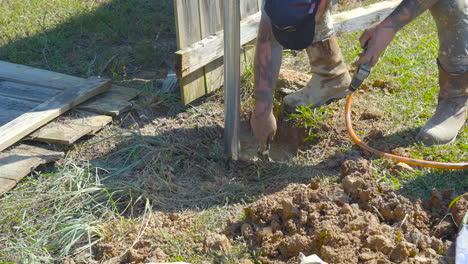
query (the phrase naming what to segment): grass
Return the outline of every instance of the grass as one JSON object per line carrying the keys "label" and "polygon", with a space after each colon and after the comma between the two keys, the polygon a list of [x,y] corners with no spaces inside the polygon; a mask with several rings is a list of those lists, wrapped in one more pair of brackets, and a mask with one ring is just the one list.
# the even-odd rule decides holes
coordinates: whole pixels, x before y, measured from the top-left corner
{"label": "grass", "polygon": [[308,106],[300,106],[296,108],[297,113],[290,114],[290,119],[294,120],[298,120],[298,126],[305,128],[307,130],[308,136],[303,140],[312,140],[318,136],[318,132],[321,128],[321,127],[332,112],[330,108],[326,106],[322,107],[313,108],[313,104]]}
{"label": "grass", "polygon": [[[92,0],[88,1],[74,0],[65,1],[61,0],[9,0],[0,2],[0,59],[16,63],[29,65],[65,73],[86,77],[97,75],[103,75],[114,80],[125,80],[143,70],[157,71],[161,68],[165,69],[173,64],[171,54],[175,49],[175,29],[173,15],[172,1],[166,0],[154,1],[120,0]],[[160,77],[164,73],[157,73]]]}
{"label": "grass", "polygon": [[[438,42],[435,25],[430,15],[427,13],[422,16],[399,32],[394,40],[382,56],[379,63],[372,69],[372,73],[366,84],[371,85],[380,82],[392,83],[392,92],[383,93],[381,89],[377,87],[372,90],[368,99],[380,108],[385,110],[385,116],[391,118],[392,126],[387,134],[398,134],[389,140],[395,142],[396,138],[403,138],[404,131],[416,130],[423,126],[435,110],[438,92],[437,69],[436,61],[438,46]],[[413,149],[412,157],[447,162],[463,162],[468,160],[467,152],[468,140],[466,126],[454,144],[449,146],[442,146],[426,147],[415,142],[413,137],[408,136],[409,140],[398,142],[409,146]],[[360,50],[354,41],[359,34],[353,34],[340,39],[340,43],[347,62],[352,64]]]}
{"label": "grass", "polygon": [[[391,125],[388,129],[387,135],[395,135],[387,137],[386,141],[374,143],[378,146],[384,143],[392,143],[398,146],[409,147],[413,158],[446,162],[468,162],[468,127],[464,127],[455,143],[447,146],[434,146],[428,147],[414,141],[415,132],[431,117],[435,109],[438,91],[437,70],[436,60],[438,47],[438,41],[436,28],[431,16],[426,13],[399,32],[381,58],[379,64],[372,69],[372,73],[367,83],[369,87],[381,81],[393,84],[392,92],[384,92],[378,87],[372,88],[368,99],[381,109],[385,109],[385,115],[391,119]],[[421,169],[414,172],[402,172],[397,175],[392,175],[386,171],[386,161],[373,161],[378,168],[379,174],[407,194],[412,196],[427,197],[431,188],[454,188],[461,192],[466,192],[468,187],[468,176],[466,171],[448,171],[436,169]],[[347,62],[352,64],[360,50],[354,41],[359,34],[351,34],[339,39]]]}
{"label": "grass", "polygon": [[[354,100],[353,111],[363,111],[374,108],[382,111],[383,120],[371,120],[372,124],[367,124],[358,120],[354,120],[354,125],[365,130],[356,130],[359,137],[375,148],[380,149],[385,145],[408,148],[412,158],[445,162],[468,162],[468,127],[464,126],[455,143],[447,146],[426,146],[414,140],[417,132],[432,115],[435,110],[438,92],[437,66],[436,61],[438,46],[438,40],[435,25],[430,14],[426,13],[399,32],[396,37],[384,53],[363,86],[366,92],[359,95],[364,98],[360,100]],[[382,181],[392,185],[406,195],[413,197],[428,197],[432,188],[447,189],[455,189],[459,192],[466,192],[468,187],[468,175],[466,171],[450,171],[422,168],[412,172],[405,171],[393,172],[389,170],[393,163],[379,158],[373,158],[372,162],[376,169],[376,173]],[[351,64],[356,60],[361,49],[357,40],[361,33],[341,35],[339,41],[346,63]],[[298,114],[292,115],[299,123],[319,125],[327,119],[318,122],[316,115],[311,115],[311,110],[300,108]],[[384,137],[377,140],[365,140],[374,127],[384,130]],[[326,131],[315,130],[310,132],[310,136],[320,139],[330,136]],[[334,103],[329,106],[321,107],[318,111],[324,111],[333,109]],[[333,115],[343,115],[342,111],[338,111]]]}
{"label": "grass", "polygon": [[[102,140],[81,144],[69,152],[67,157],[50,170],[38,171],[20,183],[12,192],[0,197],[1,212],[0,217],[0,263],[59,263],[66,257],[86,258],[93,254],[97,242],[121,244],[123,248],[116,250],[120,254],[125,254],[136,242],[146,240],[156,241],[154,246],[164,250],[171,261],[234,263],[255,254],[239,242],[231,252],[206,251],[200,248],[207,230],[222,231],[227,226],[226,219],[232,217],[232,205],[249,203],[292,182],[306,182],[312,177],[323,177],[329,182],[337,181],[338,171],[322,170],[316,167],[317,155],[304,153],[287,163],[259,163],[236,172],[227,166],[222,156],[221,135],[217,122],[223,111],[208,105],[194,105],[186,109],[178,105],[176,95],[158,95],[156,79],[163,77],[173,63],[171,54],[175,49],[175,30],[171,0],[148,1],[136,0],[0,0],[0,59],[85,77],[100,74],[116,81],[140,85],[151,97],[140,100],[127,119],[138,119],[141,112],[164,109],[169,117],[160,121],[167,127],[159,127],[157,133],[145,134],[143,125],[127,124],[125,117],[120,125],[109,129]],[[396,127],[417,128],[425,122],[433,108],[436,90],[435,53],[438,47],[433,25],[427,14],[401,33],[374,70],[368,84],[383,79],[397,84],[399,90],[387,94],[374,87],[370,97],[389,112]],[[466,176],[461,172],[449,172],[434,170],[419,170],[395,175],[387,170],[389,164],[385,160],[376,159],[372,161],[381,180],[393,184],[405,193],[421,197],[427,196],[431,188],[454,188],[459,192],[465,192],[468,185]],[[448,160],[466,159],[467,132],[451,147],[429,148],[405,142],[415,150],[413,157],[442,157]],[[353,61],[359,51],[356,41],[358,33],[340,37],[340,43],[348,63]],[[325,107],[317,112],[302,112],[311,117],[305,124],[313,129],[335,112]],[[110,146],[105,156],[88,162],[79,154],[106,144]],[[174,212],[178,219],[191,219],[185,226],[163,225]],[[252,67],[245,65],[244,83],[252,87]],[[243,98],[252,97],[252,90],[244,89]],[[149,80],[139,77],[149,72],[155,77]],[[351,150],[348,142],[343,151]],[[173,113],[183,113],[186,117],[180,117]]]}
{"label": "grass", "polygon": [[92,168],[85,164],[78,164],[67,159],[54,173],[38,175],[30,178],[17,187],[16,191],[8,194],[1,198],[2,210],[0,221],[2,225],[2,235],[0,239],[0,262],[31,263],[49,263],[56,259],[72,254],[90,250],[92,245],[98,241],[100,220],[101,217],[112,217],[112,208],[110,204],[109,194],[102,186],[100,182],[100,172],[96,168]]}

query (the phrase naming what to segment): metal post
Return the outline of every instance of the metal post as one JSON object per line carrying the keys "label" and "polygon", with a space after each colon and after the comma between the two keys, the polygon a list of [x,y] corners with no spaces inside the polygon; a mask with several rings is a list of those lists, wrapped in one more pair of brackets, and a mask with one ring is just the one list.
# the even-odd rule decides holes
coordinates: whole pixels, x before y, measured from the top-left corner
{"label": "metal post", "polygon": [[227,157],[238,161],[240,149],[239,137],[240,117],[240,7],[239,0],[225,0],[224,5],[225,9],[224,24],[224,89],[225,111],[224,145]]}

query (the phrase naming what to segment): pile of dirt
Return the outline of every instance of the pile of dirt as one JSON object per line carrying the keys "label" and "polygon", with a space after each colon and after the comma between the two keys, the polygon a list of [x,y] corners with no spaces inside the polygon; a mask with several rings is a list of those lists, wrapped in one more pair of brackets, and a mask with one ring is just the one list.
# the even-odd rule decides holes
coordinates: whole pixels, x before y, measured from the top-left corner
{"label": "pile of dirt", "polygon": [[308,184],[292,184],[283,191],[266,197],[245,208],[246,217],[244,221],[232,224],[226,234],[232,239],[243,238],[247,244],[251,244],[263,263],[294,263],[299,253],[319,255],[327,263],[453,263],[454,240],[456,236],[456,222],[460,222],[468,204],[468,193],[451,207],[450,215],[447,209],[454,196],[454,191],[433,192],[431,199],[427,201],[418,200],[414,201],[397,194],[391,189],[380,185],[373,174],[371,166],[367,160],[360,159],[355,161],[347,160],[342,167],[343,178],[341,184],[321,185],[319,180]]}

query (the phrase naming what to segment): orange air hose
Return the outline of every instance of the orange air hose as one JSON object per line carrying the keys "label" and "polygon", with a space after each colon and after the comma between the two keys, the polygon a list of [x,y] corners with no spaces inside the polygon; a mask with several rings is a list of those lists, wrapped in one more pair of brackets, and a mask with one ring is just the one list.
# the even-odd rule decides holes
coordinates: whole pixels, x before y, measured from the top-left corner
{"label": "orange air hose", "polygon": [[347,100],[345,111],[345,119],[348,132],[353,142],[359,146],[360,148],[364,150],[380,157],[385,158],[415,166],[435,168],[444,169],[468,169],[468,163],[450,163],[429,161],[409,158],[395,155],[383,152],[370,147],[359,139],[355,133],[352,126],[351,117],[351,109],[353,94],[350,94]]}

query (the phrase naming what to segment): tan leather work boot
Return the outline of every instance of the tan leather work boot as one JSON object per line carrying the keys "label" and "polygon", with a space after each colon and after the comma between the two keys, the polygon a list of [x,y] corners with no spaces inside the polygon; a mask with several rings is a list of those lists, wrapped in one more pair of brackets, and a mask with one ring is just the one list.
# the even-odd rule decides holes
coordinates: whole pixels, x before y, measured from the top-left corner
{"label": "tan leather work boot", "polygon": [[453,74],[445,72],[439,65],[439,80],[440,90],[438,100],[438,105],[435,113],[433,116],[421,130],[417,136],[417,140],[421,141],[427,145],[443,145],[451,143],[455,140],[458,133],[465,123],[467,115],[468,105],[468,72],[460,74]]}
{"label": "tan leather work boot", "polygon": [[312,73],[312,78],[306,86],[293,94],[287,95],[284,99],[285,110],[289,112],[293,112],[297,106],[308,106],[312,104],[314,108],[326,103],[331,100],[343,98],[347,95],[349,86],[351,79],[347,68],[345,64],[338,44],[335,36],[332,37],[310,46],[306,49],[309,59]]}

